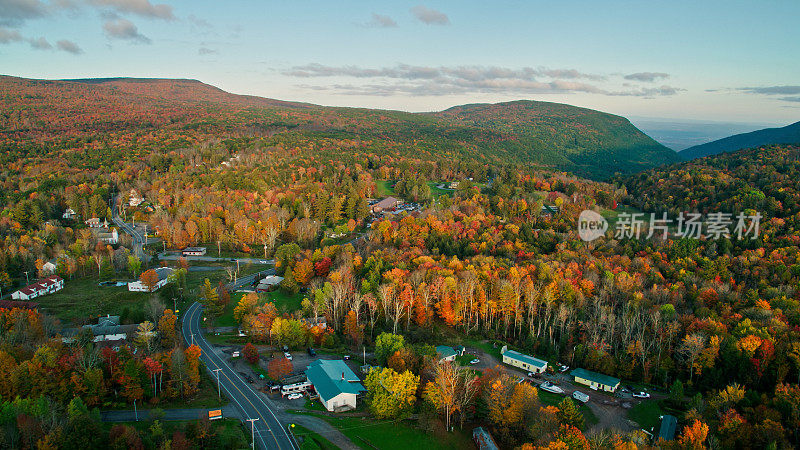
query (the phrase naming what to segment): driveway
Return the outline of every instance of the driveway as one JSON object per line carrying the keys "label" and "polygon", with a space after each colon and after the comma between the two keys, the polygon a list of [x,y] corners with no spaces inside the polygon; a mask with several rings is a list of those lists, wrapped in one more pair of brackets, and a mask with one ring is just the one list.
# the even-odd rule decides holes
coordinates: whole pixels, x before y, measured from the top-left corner
{"label": "driveway", "polygon": [[[627,419],[627,409],[621,406],[624,401],[635,405],[636,401],[627,400],[623,401],[611,394],[595,391],[586,386],[573,383],[572,379],[566,372],[557,374],[542,374],[541,378],[533,380],[534,384],[538,385],[545,380],[553,382],[565,391],[565,397],[570,397],[576,391],[580,391],[589,395],[591,399],[586,404],[598,419],[598,423],[592,426],[586,433],[590,435],[602,430],[617,430],[625,432],[638,428],[636,424]],[[502,371],[514,377],[527,378],[527,372],[504,364],[493,355],[485,352],[480,349],[467,347],[466,353],[472,354],[480,359],[480,363],[470,366],[480,370],[499,367]]]}

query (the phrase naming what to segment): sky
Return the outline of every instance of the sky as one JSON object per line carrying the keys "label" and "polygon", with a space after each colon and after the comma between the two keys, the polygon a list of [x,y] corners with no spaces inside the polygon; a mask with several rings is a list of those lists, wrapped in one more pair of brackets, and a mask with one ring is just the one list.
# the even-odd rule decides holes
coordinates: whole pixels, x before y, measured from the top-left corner
{"label": "sky", "polygon": [[0,73],[29,78],[52,79],[118,77],[189,78],[211,84],[230,92],[327,105],[366,107],[430,112],[461,104],[527,99],[567,103],[627,116],[785,125],[800,120],[800,6],[797,0],[656,1],[576,0],[383,2],[339,0],[244,1],[170,0],[0,0]]}

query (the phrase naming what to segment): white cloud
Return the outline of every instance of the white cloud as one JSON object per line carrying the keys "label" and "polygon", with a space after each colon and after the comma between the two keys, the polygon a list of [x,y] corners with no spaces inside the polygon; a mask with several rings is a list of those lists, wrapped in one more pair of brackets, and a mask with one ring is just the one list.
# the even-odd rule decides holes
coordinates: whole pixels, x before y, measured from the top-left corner
{"label": "white cloud", "polygon": [[170,20],[175,19],[172,6],[164,4],[153,4],[148,0],[88,0],[89,3],[98,7],[106,7],[120,13],[126,13],[135,14],[143,17]]}
{"label": "white cloud", "polygon": [[422,5],[418,5],[410,9],[411,14],[418,20],[423,23],[430,25],[449,25],[450,23],[448,16],[440,11],[428,8]]}
{"label": "white cloud", "polygon": [[107,36],[111,38],[126,40],[142,43],[151,43],[150,39],[139,33],[138,29],[133,23],[126,19],[119,18],[119,19],[110,20],[104,23],[103,28]]}
{"label": "white cloud", "polygon": [[60,40],[55,44],[59,50],[74,54],[81,54],[83,51],[77,44],[71,41],[67,40]]}
{"label": "white cloud", "polygon": [[389,16],[373,13],[372,18],[367,24],[367,26],[374,27],[382,28],[386,28],[397,27],[397,22]]}

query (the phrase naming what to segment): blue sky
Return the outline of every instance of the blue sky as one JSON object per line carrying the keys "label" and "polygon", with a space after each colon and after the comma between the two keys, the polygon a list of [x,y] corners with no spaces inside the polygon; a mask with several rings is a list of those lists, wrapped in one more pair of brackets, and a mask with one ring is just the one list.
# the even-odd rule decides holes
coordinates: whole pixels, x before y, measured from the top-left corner
{"label": "blue sky", "polygon": [[442,1],[406,2],[285,0],[276,1],[64,0],[0,0],[0,74],[49,79],[117,76],[195,78],[231,92],[330,105],[375,107],[417,111],[437,110],[463,103],[504,101],[523,98],[567,103],[630,116],[786,124],[800,119],[800,28],[795,25],[800,13],[799,1],[556,1]]}

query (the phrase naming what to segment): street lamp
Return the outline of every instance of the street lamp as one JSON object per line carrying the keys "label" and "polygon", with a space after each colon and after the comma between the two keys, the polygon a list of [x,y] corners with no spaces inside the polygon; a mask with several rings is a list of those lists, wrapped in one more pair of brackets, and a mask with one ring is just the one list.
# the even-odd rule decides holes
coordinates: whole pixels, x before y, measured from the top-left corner
{"label": "street lamp", "polygon": [[254,418],[252,419],[247,419],[251,424],[252,443],[251,445],[253,449],[255,448],[254,441],[254,423],[259,420],[258,418]]}

